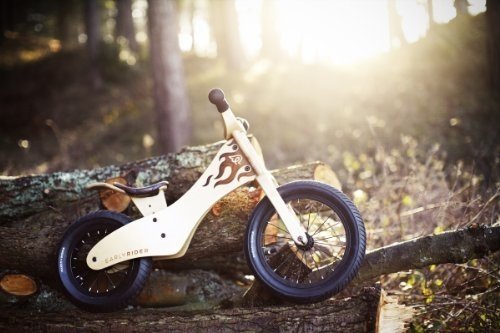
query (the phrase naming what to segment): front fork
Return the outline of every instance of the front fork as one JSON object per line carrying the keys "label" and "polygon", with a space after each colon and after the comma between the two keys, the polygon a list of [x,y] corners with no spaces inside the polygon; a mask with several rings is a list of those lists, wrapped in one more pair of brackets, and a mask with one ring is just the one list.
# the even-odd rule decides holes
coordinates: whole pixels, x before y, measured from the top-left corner
{"label": "front fork", "polygon": [[257,176],[257,180],[260,185],[285,225],[295,243],[301,245],[306,245],[308,240],[305,231],[297,217],[286,204],[278,192],[272,176],[266,168],[262,160],[255,151],[246,134],[241,131],[237,130],[231,134],[243,152],[254,169]]}

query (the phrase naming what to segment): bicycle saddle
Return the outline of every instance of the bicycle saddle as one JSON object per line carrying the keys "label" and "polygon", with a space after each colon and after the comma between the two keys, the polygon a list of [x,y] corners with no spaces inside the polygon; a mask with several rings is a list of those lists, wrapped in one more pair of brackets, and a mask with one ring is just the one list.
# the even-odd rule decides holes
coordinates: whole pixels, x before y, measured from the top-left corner
{"label": "bicycle saddle", "polygon": [[144,197],[153,196],[158,194],[159,190],[163,190],[167,188],[168,182],[169,181],[160,181],[160,182],[144,187],[136,188],[134,187],[130,187],[120,183],[116,182],[113,185],[122,190],[129,195],[135,197]]}

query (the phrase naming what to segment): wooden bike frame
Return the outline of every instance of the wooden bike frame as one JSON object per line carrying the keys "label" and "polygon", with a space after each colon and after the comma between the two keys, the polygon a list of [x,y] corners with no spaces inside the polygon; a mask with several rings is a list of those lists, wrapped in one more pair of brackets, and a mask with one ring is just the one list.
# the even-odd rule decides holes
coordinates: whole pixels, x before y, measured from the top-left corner
{"label": "wooden bike frame", "polygon": [[[209,166],[193,186],[180,198],[173,204],[167,207],[161,190],[157,196],[137,199],[132,198],[144,216],[116,230],[101,240],[91,249],[86,260],[89,267],[95,270],[103,269],[123,261],[141,257],[152,257],[156,260],[171,259],[183,256],[186,252],[193,236],[200,222],[213,205],[223,197],[237,188],[250,182],[256,180],[259,184],[272,204],[294,240],[298,244],[304,244],[308,241],[305,233],[296,216],[285,203],[277,191],[277,186],[261,158],[248,138],[245,128],[229,108],[221,113],[225,127],[225,142]],[[223,237],[223,235],[214,234],[213,237]]]}

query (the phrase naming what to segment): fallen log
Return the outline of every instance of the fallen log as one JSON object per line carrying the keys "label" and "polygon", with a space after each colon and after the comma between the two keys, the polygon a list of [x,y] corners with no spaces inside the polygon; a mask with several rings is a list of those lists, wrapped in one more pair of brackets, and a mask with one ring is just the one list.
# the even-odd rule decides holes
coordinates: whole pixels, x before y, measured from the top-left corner
{"label": "fallen log", "polygon": [[[84,174],[88,177],[92,173],[95,180],[97,171],[75,171],[62,177],[60,173],[41,176],[31,176],[24,182],[21,178],[14,180],[12,184],[21,183],[30,183],[39,190],[54,185],[54,179],[76,179],[74,186],[66,190],[56,191],[56,197],[49,199],[39,197],[33,204],[48,204],[45,210],[20,220],[0,223],[0,267],[18,270],[41,278],[52,279],[55,274],[54,264],[57,246],[66,227],[80,216],[99,208],[99,194],[87,191],[93,195],[85,197],[82,192],[75,191],[71,197],[72,190],[90,182],[90,178],[84,181]],[[240,188],[219,201],[203,220],[194,237],[187,254],[176,262],[192,262],[201,258],[208,258],[218,255],[241,251],[244,232],[251,211],[263,195],[258,188],[250,186]],[[319,162],[272,171],[279,184],[299,179],[316,179],[339,187],[334,172],[327,166]],[[170,185],[166,192],[167,198],[176,198],[195,181],[203,169],[192,161],[188,168],[186,162],[184,166],[171,172]],[[166,174],[164,164],[156,158],[133,164],[137,168],[138,164],[151,169],[137,169],[137,179],[149,179],[153,181],[155,177]],[[204,164],[199,155],[205,156],[202,151],[212,152],[213,146],[198,149],[190,148],[177,155],[182,156],[174,159],[174,155],[167,155],[169,159],[186,161],[195,159],[195,155],[199,157],[196,163]],[[99,175],[109,175],[117,170],[126,171],[130,173],[130,169],[110,167],[108,171],[99,170]],[[17,211],[19,202],[12,199],[12,206],[6,211]],[[8,184],[5,178],[2,182],[4,187]],[[58,198],[59,202],[51,202],[54,198]],[[75,197],[80,199],[71,202]],[[5,208],[7,203],[2,202]],[[156,162],[156,167],[152,166]]]}
{"label": "fallen log", "polygon": [[179,197],[190,187],[214,157],[222,143],[216,143],[209,145],[184,148],[179,154],[170,154],[133,162],[118,166],[110,166],[88,170],[76,170],[69,172],[57,172],[48,174],[18,177],[0,177],[0,224],[8,221],[17,220],[44,211],[49,207],[59,208],[76,203],[95,195],[92,191],[85,190],[85,186],[92,182],[102,182],[110,178],[127,175],[138,185],[147,185],[162,180],[169,180],[171,185],[166,198],[171,201]]}
{"label": "fallen log", "polygon": [[361,266],[360,271],[355,281],[366,281],[380,276],[386,274],[398,272],[410,269],[417,269],[436,264],[454,263],[458,264],[465,263],[473,259],[482,258],[495,252],[500,251],[500,226],[472,226],[457,230],[444,232],[436,235],[429,235],[398,243],[396,243],[371,251],[367,254]]}
{"label": "fallen log", "polygon": [[[455,263],[465,263],[473,259],[482,258],[492,253],[500,251],[500,226],[491,227],[485,226],[480,226],[445,232],[437,235],[429,235],[390,245],[370,251],[366,255],[362,263],[358,274],[351,285],[359,284],[362,282],[377,278],[385,274],[426,267],[434,264]],[[255,281],[245,294],[244,299],[245,304],[251,305],[278,304],[282,303],[260,282]]]}
{"label": "fallen log", "polygon": [[373,332],[377,324],[380,301],[380,288],[365,288],[360,295],[340,300],[330,300],[316,304],[255,308],[235,308],[206,311],[168,312],[164,309],[133,309],[107,314],[94,314],[76,310],[69,310],[53,313],[8,309],[0,312],[0,330],[4,332],[14,331],[45,332],[100,332],[104,331],[137,332],[163,331],[176,332],[222,332],[251,331],[280,332],[284,331],[303,332]]}
{"label": "fallen log", "polygon": [[[224,142],[219,142],[213,144],[183,148],[180,152],[154,157],[117,166],[112,165],[105,167],[87,170],[76,170],[68,172],[57,172],[49,174],[13,177],[7,176],[0,176],[0,225],[45,211],[49,208],[58,209],[67,206],[72,206],[95,196],[93,192],[86,189],[86,185],[93,182],[103,182],[111,178],[125,176],[129,183],[138,186],[148,185],[163,180],[168,180],[170,185],[166,192],[167,202],[174,202],[190,188],[210,163]],[[321,163],[311,163],[305,175],[303,168],[282,169],[274,174],[279,183],[284,183],[292,179],[320,179],[336,187],[340,186],[337,177],[329,167]]]}

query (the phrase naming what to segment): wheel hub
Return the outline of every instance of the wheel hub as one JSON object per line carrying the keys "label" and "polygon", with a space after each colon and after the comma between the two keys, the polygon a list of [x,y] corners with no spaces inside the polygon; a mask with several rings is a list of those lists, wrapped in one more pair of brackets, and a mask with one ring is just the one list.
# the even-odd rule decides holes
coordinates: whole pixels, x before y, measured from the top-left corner
{"label": "wheel hub", "polygon": [[310,250],[314,245],[314,239],[307,233],[306,232],[307,241],[305,245],[301,244],[295,243],[298,248],[305,251]]}

